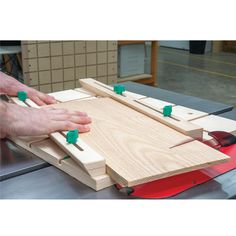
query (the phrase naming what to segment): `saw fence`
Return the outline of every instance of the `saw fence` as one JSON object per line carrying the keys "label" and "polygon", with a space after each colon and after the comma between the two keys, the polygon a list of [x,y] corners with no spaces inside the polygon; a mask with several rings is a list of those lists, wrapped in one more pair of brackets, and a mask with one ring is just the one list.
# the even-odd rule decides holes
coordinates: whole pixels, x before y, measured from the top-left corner
{"label": "saw fence", "polygon": [[[159,100],[126,91],[121,94],[115,93],[112,87],[91,79],[80,79],[81,88],[52,93],[58,102],[57,104],[49,105],[58,108],[65,108],[72,111],[77,110],[87,112],[92,119],[91,131],[80,135],[76,144],[70,144],[66,142],[66,132],[59,132],[53,133],[48,136],[32,137],[9,137],[12,141],[77,179],[95,190],[99,190],[117,183],[123,186],[132,186],[203,168],[228,161],[228,156],[204,144],[199,141],[212,139],[207,132],[219,130],[236,134],[236,122],[228,119],[219,117],[164,101]],[[24,102],[12,97],[11,101],[25,107],[41,108],[28,99]],[[172,105],[171,116],[163,117],[163,106]]]}

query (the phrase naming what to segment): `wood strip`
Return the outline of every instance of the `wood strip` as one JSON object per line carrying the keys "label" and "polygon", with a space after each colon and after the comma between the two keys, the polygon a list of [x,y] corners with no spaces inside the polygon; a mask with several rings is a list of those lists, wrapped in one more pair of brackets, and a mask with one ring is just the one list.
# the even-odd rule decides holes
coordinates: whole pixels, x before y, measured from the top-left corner
{"label": "wood strip", "polygon": [[101,175],[106,173],[105,163],[105,159],[100,155],[94,151],[84,142],[80,139],[79,138],[76,144],[84,150],[80,151],[75,145],[67,143],[65,137],[61,134],[58,132],[55,133],[50,134],[50,137],[68,154],[86,171],[92,176],[96,176]]}
{"label": "wood strip", "polygon": [[163,107],[169,105],[174,106],[176,105],[170,102],[157,99],[151,98],[152,97],[147,97],[145,98],[144,98],[140,100],[139,101],[139,102],[144,104],[147,105],[151,106],[151,107],[159,109],[163,109]]}
{"label": "wood strip", "polygon": [[80,82],[83,87],[88,90],[98,95],[112,98],[119,102],[124,104],[139,112],[140,112],[152,118],[153,119],[158,121],[182,133],[196,139],[202,139],[202,137],[203,129],[199,127],[198,126],[185,121],[178,121],[170,117],[163,117],[163,115],[141,104],[136,102],[129,98],[116,94],[112,91],[108,89],[101,83],[92,79],[81,79]]}
{"label": "wood strip", "polygon": [[73,100],[77,100],[87,98],[92,97],[92,95],[87,93],[84,93],[78,90],[74,90],[70,89],[71,90],[67,90],[51,93],[49,95],[54,97],[57,101],[61,102],[65,102]]}
{"label": "wood strip", "polygon": [[209,114],[205,112],[200,111],[193,109],[178,105],[174,107],[173,106],[172,113],[173,115],[178,118],[183,120],[190,121],[203,117],[208,116]]}
{"label": "wood strip", "polygon": [[210,115],[205,117],[204,117],[191,121],[191,123],[195,124],[203,128],[205,132],[206,131],[208,132],[217,131],[223,131],[227,132],[232,133],[236,131],[236,121],[222,117],[214,115]]}

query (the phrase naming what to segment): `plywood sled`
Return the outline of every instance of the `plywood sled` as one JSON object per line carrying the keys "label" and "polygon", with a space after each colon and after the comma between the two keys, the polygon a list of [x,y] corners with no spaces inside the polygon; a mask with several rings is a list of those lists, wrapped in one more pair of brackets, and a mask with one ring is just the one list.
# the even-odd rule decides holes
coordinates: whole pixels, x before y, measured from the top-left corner
{"label": "plywood sled", "polygon": [[131,186],[193,170],[206,167],[215,164],[227,161],[229,157],[173,129],[141,113],[110,98],[99,98],[99,99],[84,101],[73,101],[52,105],[53,107],[62,108],[66,108],[70,110],[75,110],[86,111],[92,118],[91,131],[88,133],[80,134],[80,139],[84,141],[96,152],[105,158],[107,167],[107,173],[117,182],[127,186]]}
{"label": "plywood sled", "polygon": [[[79,139],[76,145],[66,143],[64,133],[60,132],[50,134],[50,139],[29,140],[15,139],[16,143],[23,145],[30,151],[89,186],[96,190],[109,186],[115,182],[125,186],[131,186],[178,174],[202,168],[227,161],[229,157],[195,140],[195,138],[202,138],[203,129],[208,130],[203,127],[201,123],[190,123],[196,120],[206,118],[208,114],[173,104],[173,111],[174,115],[171,117],[163,117],[162,113],[163,105],[169,105],[168,102],[147,98],[141,95],[133,93],[127,91],[121,95],[115,94],[112,87],[103,84],[91,79],[85,79],[80,82],[83,86],[83,88],[72,90],[63,91],[58,94],[51,94],[57,96],[58,103],[51,106],[65,108],[71,110],[85,111],[92,117],[91,132],[80,134]],[[33,102],[27,99],[25,103],[13,97],[12,101],[20,105],[25,106],[37,107]],[[78,147],[85,151],[82,155]],[[141,104],[146,100],[148,104]],[[205,136],[207,131],[203,131]]]}

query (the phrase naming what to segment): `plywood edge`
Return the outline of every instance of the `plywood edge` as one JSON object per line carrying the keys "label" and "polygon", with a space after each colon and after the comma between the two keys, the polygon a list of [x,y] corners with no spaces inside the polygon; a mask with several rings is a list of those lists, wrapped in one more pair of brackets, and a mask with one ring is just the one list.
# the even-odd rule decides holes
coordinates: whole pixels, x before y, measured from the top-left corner
{"label": "plywood edge", "polygon": [[163,115],[152,109],[141,104],[140,103],[129,98],[121,95],[116,94],[112,91],[106,88],[103,84],[92,79],[81,79],[80,82],[83,87],[84,88],[96,94],[101,96],[110,97],[119,102],[130,107],[135,110],[144,114],[180,132],[191,137],[199,139],[202,139],[202,135],[203,129],[196,125],[186,121],[179,121],[170,117],[163,117]]}
{"label": "plywood edge", "polygon": [[67,156],[67,154],[58,146],[57,146],[52,140],[48,139],[34,144],[32,146],[31,152],[33,153],[47,162],[68,174],[82,183],[97,191],[113,185],[114,183],[111,179],[107,174],[104,174],[100,176],[92,177],[81,168],[74,160]]}
{"label": "plywood edge", "polygon": [[99,176],[93,177],[89,176],[83,169],[79,167],[73,159],[68,159],[66,160],[62,160],[60,168],[71,176],[75,178],[81,182],[82,183],[92,188],[97,191],[108,187],[114,185],[114,183],[111,178],[107,174],[103,174]]}
{"label": "plywood edge", "polygon": [[66,153],[70,156],[86,171],[92,176],[96,176],[98,175],[105,174],[106,170],[105,159],[100,155],[94,151],[87,145],[81,140],[78,140],[76,144],[83,149],[83,151],[79,150],[75,145],[67,143],[65,137],[61,134],[57,132],[58,133],[54,133],[50,134],[50,136]]}
{"label": "plywood edge", "polygon": [[112,179],[116,180],[117,183],[125,187],[131,187],[150,182],[157,180],[162,179],[169,177],[179,175],[177,174],[182,174],[193,171],[206,168],[207,167],[215,165],[220,164],[227,162],[230,158],[226,158],[228,159],[225,159],[213,161],[210,163],[208,163],[196,165],[194,167],[190,167],[186,168],[180,172],[179,170],[171,171],[165,174],[154,175],[147,178],[141,178],[137,180],[126,180],[123,178],[118,174],[111,169],[108,170],[108,174],[110,175]]}

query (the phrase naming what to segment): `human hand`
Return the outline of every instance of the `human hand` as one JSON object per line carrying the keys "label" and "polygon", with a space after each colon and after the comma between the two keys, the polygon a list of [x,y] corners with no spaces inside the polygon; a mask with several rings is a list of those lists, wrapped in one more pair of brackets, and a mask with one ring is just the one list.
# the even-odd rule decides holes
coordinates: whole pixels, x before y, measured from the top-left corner
{"label": "human hand", "polygon": [[62,131],[78,129],[80,133],[81,132],[87,132],[91,129],[87,124],[91,123],[91,119],[86,113],[77,111],[71,112],[65,109],[57,109],[50,107],[42,108],[40,109],[24,107],[14,104],[4,103],[6,102],[0,102],[0,113],[1,117],[0,122],[0,137],[3,138],[8,135],[11,136],[34,136],[48,134],[58,131]]}
{"label": "human hand", "polygon": [[56,101],[53,97],[38,91],[23,84],[18,81],[12,77],[0,72],[0,92],[6,93],[7,95],[12,96],[17,96],[17,92],[19,91],[23,91],[27,92],[28,97],[38,105],[40,106],[48,104],[52,104],[56,103]]}

